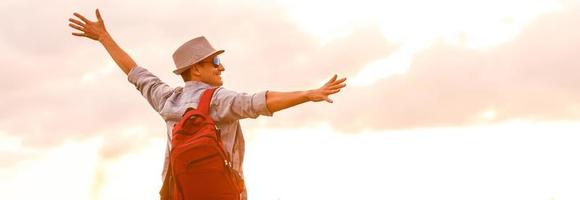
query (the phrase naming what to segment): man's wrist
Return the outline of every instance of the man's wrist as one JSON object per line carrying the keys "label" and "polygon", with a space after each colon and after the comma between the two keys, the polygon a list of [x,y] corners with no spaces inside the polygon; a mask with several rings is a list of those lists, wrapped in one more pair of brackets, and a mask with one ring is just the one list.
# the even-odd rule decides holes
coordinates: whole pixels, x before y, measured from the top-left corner
{"label": "man's wrist", "polygon": [[105,33],[99,36],[98,41],[102,43],[108,42],[112,40],[111,36],[106,32]]}
{"label": "man's wrist", "polygon": [[309,102],[313,100],[312,96],[313,90],[305,90],[307,91],[303,91],[303,95],[302,95],[307,103],[308,102]]}

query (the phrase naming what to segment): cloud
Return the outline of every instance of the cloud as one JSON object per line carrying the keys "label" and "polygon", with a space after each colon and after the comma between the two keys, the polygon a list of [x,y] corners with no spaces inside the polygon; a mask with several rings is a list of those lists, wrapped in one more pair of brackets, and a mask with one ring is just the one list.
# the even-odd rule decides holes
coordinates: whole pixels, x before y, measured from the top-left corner
{"label": "cloud", "polygon": [[[158,137],[165,137],[164,124],[146,102],[117,68],[100,44],[92,40],[70,36],[71,29],[66,26],[68,18],[76,11],[94,20],[94,7],[99,7],[110,32],[120,45],[139,63],[173,86],[182,85],[180,78],[171,73],[173,66],[171,54],[183,42],[200,35],[206,35],[216,47],[225,49],[226,70],[224,77],[228,88],[250,92],[269,89],[280,90],[311,87],[335,73],[348,74],[357,71],[352,66],[363,66],[368,60],[377,59],[394,48],[382,36],[378,27],[367,27],[354,33],[350,36],[325,45],[320,44],[315,38],[303,32],[284,15],[284,10],[275,4],[267,4],[257,7],[235,2],[197,3],[186,1],[176,1],[161,5],[145,3],[134,8],[143,12],[135,14],[127,14],[124,10],[135,5],[125,4],[83,5],[77,9],[72,4],[53,11],[42,12],[37,16],[24,16],[20,23],[5,23],[10,29],[3,32],[1,37],[4,44],[1,50],[11,56],[4,60],[0,73],[6,77],[2,79],[2,91],[5,97],[0,103],[3,111],[0,115],[0,129],[21,137],[25,146],[57,145],[65,139],[80,139],[93,137],[100,134],[112,134],[117,130],[144,124]],[[14,20],[11,10],[20,10],[32,6],[43,7],[43,4],[30,5],[16,3],[3,9]],[[195,12],[190,12],[184,7],[195,8]],[[32,26],[33,22],[40,23],[42,27]],[[39,28],[50,34],[38,33]]]}
{"label": "cloud", "polygon": [[[114,134],[132,127],[145,127],[147,137],[165,137],[165,124],[116,67],[100,44],[89,39],[72,37],[66,21],[76,10],[94,20],[94,8],[100,8],[109,31],[117,41],[136,61],[173,86],[181,86],[182,80],[170,72],[174,68],[171,54],[181,43],[200,35],[206,35],[215,47],[227,50],[223,56],[226,66],[224,77],[226,87],[243,92],[270,90],[280,91],[312,89],[335,73],[351,77],[358,73],[363,66],[392,54],[401,47],[383,36],[380,25],[371,24],[356,28],[349,34],[321,43],[316,37],[305,32],[286,16],[286,9],[275,3],[254,5],[258,2],[204,2],[177,1],[162,3],[107,2],[100,4],[68,4],[58,9],[41,11],[37,16],[26,15],[19,17],[18,11],[48,6],[42,3],[32,5],[14,2],[2,8],[2,16],[10,20],[1,22],[4,27],[0,35],[0,52],[6,56],[2,61],[0,88],[4,96],[0,102],[0,130],[22,139],[24,147],[45,147],[57,145],[68,139],[80,140],[100,136],[114,139]],[[518,118],[568,119],[578,117],[576,67],[575,50],[579,41],[575,10],[544,16],[530,26],[515,40],[501,46],[481,51],[447,45],[443,43],[433,46],[419,53],[406,74],[385,79],[370,87],[348,87],[334,97],[335,104],[309,103],[258,121],[263,125],[275,127],[293,127],[328,122],[341,129],[402,129],[422,127],[463,125],[478,122],[483,114],[493,110],[496,121]],[[102,156],[122,154],[135,146],[132,142],[124,148],[103,147]],[[249,129],[257,128],[256,122],[244,121]],[[112,143],[125,144],[127,137]],[[128,9],[140,11],[127,13]]]}
{"label": "cloud", "polygon": [[567,7],[567,11],[542,16],[532,23],[515,40],[496,47],[480,50],[476,50],[440,43],[432,46],[416,55],[407,73],[385,79],[370,87],[349,87],[335,97],[336,103],[331,106],[310,105],[288,114],[281,114],[283,119],[277,119],[273,126],[284,125],[290,121],[294,125],[315,123],[323,119],[342,129],[353,131],[364,129],[403,129],[446,126],[462,126],[479,123],[498,122],[516,119],[541,120],[575,120],[580,118],[580,79],[578,78],[580,62],[577,49],[580,45],[580,35],[578,7]]}

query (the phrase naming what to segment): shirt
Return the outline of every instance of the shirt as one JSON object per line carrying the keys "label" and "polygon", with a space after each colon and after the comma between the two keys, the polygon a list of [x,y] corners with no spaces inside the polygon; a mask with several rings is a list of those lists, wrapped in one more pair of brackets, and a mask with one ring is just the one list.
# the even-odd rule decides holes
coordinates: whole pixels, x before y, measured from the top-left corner
{"label": "shirt", "polygon": [[[226,150],[231,155],[234,169],[243,177],[242,162],[243,164],[245,146],[243,135],[239,120],[246,118],[255,118],[261,115],[272,116],[266,105],[266,91],[259,92],[254,94],[240,93],[220,87],[215,91],[210,104],[210,116],[221,130],[221,137],[224,143]],[[189,107],[197,108],[200,96],[205,89],[212,87],[211,85],[197,81],[186,81],[184,87],[180,87],[172,88],[143,67],[137,66],[132,69],[128,74],[128,79],[146,99],[155,111],[159,113],[164,120],[167,126],[167,135],[168,139],[162,176],[164,178],[167,171],[169,159],[169,153],[171,148],[172,128],[178,122],[185,111]]]}

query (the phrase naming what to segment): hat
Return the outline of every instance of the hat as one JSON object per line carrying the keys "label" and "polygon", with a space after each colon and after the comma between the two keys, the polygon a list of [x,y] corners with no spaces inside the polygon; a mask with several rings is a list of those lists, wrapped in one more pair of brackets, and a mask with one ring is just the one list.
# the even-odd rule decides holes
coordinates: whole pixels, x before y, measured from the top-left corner
{"label": "hat", "polygon": [[176,66],[176,70],[172,71],[176,74],[179,75],[183,72],[188,69],[193,65],[203,60],[208,57],[220,54],[224,52],[224,50],[215,50],[204,36],[202,36],[193,39],[185,43],[176,50],[173,55],[173,59]]}

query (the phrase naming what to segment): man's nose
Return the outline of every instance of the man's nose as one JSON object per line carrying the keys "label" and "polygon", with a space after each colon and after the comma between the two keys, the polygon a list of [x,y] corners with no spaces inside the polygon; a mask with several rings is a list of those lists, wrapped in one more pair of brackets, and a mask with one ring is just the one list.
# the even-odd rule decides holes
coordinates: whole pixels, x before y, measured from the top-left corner
{"label": "man's nose", "polygon": [[218,70],[221,71],[225,71],[225,66],[224,68],[223,64],[220,64]]}

